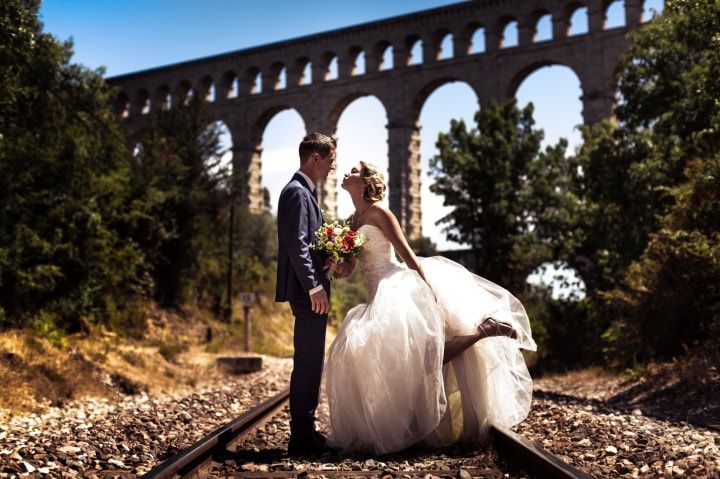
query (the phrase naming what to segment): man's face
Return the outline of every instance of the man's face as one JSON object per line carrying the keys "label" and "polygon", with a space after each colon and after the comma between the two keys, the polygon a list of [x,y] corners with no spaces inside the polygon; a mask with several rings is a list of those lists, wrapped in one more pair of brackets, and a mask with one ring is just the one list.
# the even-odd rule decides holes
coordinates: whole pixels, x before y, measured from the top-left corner
{"label": "man's face", "polygon": [[319,173],[322,178],[326,178],[330,172],[335,170],[336,164],[336,150],[332,149],[326,157],[320,157],[317,163]]}

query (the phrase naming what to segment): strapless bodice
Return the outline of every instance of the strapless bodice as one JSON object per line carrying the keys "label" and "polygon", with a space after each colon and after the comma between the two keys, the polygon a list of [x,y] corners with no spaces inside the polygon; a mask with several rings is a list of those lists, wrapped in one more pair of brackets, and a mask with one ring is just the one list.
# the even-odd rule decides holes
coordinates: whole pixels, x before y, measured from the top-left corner
{"label": "strapless bodice", "polygon": [[380,228],[371,224],[366,224],[358,228],[358,232],[366,236],[367,240],[362,251],[359,256],[365,284],[368,294],[369,299],[373,297],[380,280],[392,270],[403,266],[396,258],[394,249],[391,243]]}

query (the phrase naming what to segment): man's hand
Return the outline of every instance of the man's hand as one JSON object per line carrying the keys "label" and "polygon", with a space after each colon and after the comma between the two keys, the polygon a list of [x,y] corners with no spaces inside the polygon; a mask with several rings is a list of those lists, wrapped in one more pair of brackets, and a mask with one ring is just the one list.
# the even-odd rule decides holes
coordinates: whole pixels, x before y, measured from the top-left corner
{"label": "man's hand", "polygon": [[311,308],[314,313],[323,315],[328,313],[329,309],[329,303],[326,291],[323,289],[310,295]]}

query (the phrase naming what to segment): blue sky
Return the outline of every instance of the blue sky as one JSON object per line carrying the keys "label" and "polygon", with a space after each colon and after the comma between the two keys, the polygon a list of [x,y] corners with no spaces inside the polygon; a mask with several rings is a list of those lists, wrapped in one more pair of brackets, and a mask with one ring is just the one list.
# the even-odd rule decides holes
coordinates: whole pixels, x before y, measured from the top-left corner
{"label": "blue sky", "polygon": [[[458,2],[438,0],[366,0],[362,2],[317,0],[303,2],[280,0],[44,0],[39,13],[46,30],[62,40],[73,37],[75,52],[74,61],[92,68],[105,67],[107,76],[115,75],[268,43]],[[462,82],[443,85],[429,97],[421,112],[422,209],[424,233],[436,242],[440,249],[454,249],[462,246],[446,241],[440,228],[433,223],[445,213],[441,198],[429,193],[428,160],[436,154],[435,144],[439,132],[447,131],[451,118],[461,118],[471,125],[478,105],[470,87]],[[561,65],[537,70],[521,84],[516,95],[520,105],[534,102],[537,127],[545,129],[545,144],[555,144],[560,137],[568,138],[572,152],[581,139],[575,126],[582,122],[579,81],[573,72]],[[340,118],[338,126],[338,177],[363,158],[387,169],[387,140],[385,111],[377,99],[365,96],[350,104]],[[304,124],[296,111],[286,110],[272,118],[263,136],[263,183],[270,191],[274,208],[280,190],[297,166],[297,144],[305,132]],[[622,3],[618,0],[608,9],[608,28],[623,24]],[[587,29],[583,11],[572,17],[572,31],[580,32]],[[342,190],[339,195],[339,215],[344,216],[351,214],[351,205]],[[547,38],[550,34],[550,23],[548,19],[539,23],[538,36]],[[662,9],[662,0],[645,0],[646,8]],[[509,40],[515,33],[507,31]]]}

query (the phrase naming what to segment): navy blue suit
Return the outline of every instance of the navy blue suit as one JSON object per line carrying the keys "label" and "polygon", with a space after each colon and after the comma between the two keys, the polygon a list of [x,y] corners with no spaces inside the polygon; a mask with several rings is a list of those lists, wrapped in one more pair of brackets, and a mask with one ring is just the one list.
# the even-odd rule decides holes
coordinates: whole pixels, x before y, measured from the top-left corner
{"label": "navy blue suit", "polygon": [[315,241],[315,233],[324,221],[321,209],[305,178],[296,173],[282,191],[279,198],[277,219],[278,233],[278,253],[276,301],[280,302],[289,301],[295,319],[294,330],[294,358],[290,389],[291,433],[300,436],[310,433],[314,427],[315,413],[318,402],[324,356],[327,315],[320,315],[312,312],[309,291],[322,284],[329,298],[330,282],[326,279],[324,269],[325,255],[308,247]]}

